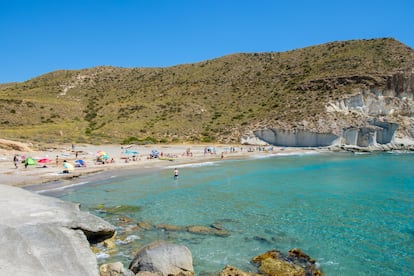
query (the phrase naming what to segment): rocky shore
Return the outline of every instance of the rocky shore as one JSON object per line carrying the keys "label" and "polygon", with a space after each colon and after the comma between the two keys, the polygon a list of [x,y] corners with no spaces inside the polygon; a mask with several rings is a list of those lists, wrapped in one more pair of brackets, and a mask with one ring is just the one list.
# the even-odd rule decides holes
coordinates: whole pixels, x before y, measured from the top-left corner
{"label": "rocky shore", "polygon": [[[0,275],[84,275],[99,276],[168,275],[175,275],[190,276],[195,274],[191,252],[187,247],[162,241],[155,241],[138,250],[127,269],[122,263],[103,264],[99,267],[94,253],[91,249],[91,245],[108,240],[116,235],[115,227],[97,217],[79,210],[79,205],[49,197],[35,194],[17,187],[0,185],[0,213],[2,220],[0,227],[0,234],[2,242],[0,249]],[[286,254],[273,250],[253,258],[252,262],[257,264],[257,272],[245,272],[229,265],[221,270],[220,275],[282,275],[323,275],[317,266],[315,261],[299,249],[292,249]],[[204,234],[206,229],[198,229],[194,226],[191,231],[199,231]],[[211,227],[212,234],[218,234],[213,231]]]}
{"label": "rocky shore", "polygon": [[[189,145],[169,146],[163,145],[135,148],[140,153],[133,157],[126,154],[126,149],[119,145],[105,145],[101,146],[85,145],[77,145],[74,149],[69,145],[40,150],[34,150],[31,145],[2,140],[3,146],[0,150],[0,209],[2,220],[0,228],[3,245],[0,249],[0,275],[176,275],[194,275],[191,252],[181,245],[172,245],[158,240],[138,252],[147,252],[151,247],[160,260],[149,266],[145,260],[143,265],[142,256],[137,254],[128,269],[119,263],[102,265],[99,269],[92,245],[102,242],[110,243],[110,238],[116,236],[115,227],[99,218],[80,210],[78,205],[30,192],[42,190],[59,185],[70,185],[79,179],[91,174],[97,178],[101,173],[113,170],[141,170],[157,169],[174,164],[194,163],[231,158],[246,158],[250,156],[273,154],[287,154],[300,151],[306,152],[312,149],[295,149],[267,147],[263,146],[257,147],[226,145],[217,146],[201,145]],[[209,227],[195,225],[184,227],[169,225],[149,225],[163,229],[176,228],[180,231],[186,231],[203,235],[212,235],[227,236],[227,231],[215,225]],[[15,169],[12,158],[16,153],[19,157],[30,156],[37,160],[41,158],[50,158],[53,162],[25,167],[20,162]],[[61,172],[63,159],[73,163],[78,158],[85,160],[87,167],[79,167],[67,174]],[[105,151],[116,162],[104,164],[96,163],[97,151]],[[148,157],[153,148],[158,148],[163,154],[162,158],[152,159]],[[221,275],[232,275],[231,270],[237,269],[230,266],[224,269]],[[136,227],[145,227],[145,222],[139,222]],[[58,162],[51,158],[58,156]],[[10,147],[5,149],[5,142]],[[177,267],[182,267],[178,272]]]}

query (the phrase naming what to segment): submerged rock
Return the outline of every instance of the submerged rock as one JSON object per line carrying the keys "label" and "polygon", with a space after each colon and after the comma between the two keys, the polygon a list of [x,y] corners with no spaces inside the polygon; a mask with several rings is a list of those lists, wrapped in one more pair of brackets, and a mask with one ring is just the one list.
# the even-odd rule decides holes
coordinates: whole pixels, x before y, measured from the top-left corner
{"label": "submerged rock", "polygon": [[80,211],[78,205],[54,198],[38,195],[22,189],[5,185],[0,185],[0,244],[0,275],[86,275],[99,275],[96,258],[89,246],[89,241],[102,241],[116,233],[114,227],[96,216]]}
{"label": "submerged rock", "polygon": [[137,223],[138,229],[146,231],[153,230],[154,228],[169,231],[187,232],[195,234],[204,235],[213,235],[222,237],[226,237],[231,234],[226,230],[224,228],[221,224],[217,223],[212,224],[209,226],[194,225],[188,226],[180,226],[163,223],[159,224],[155,226],[149,222],[141,221]]}
{"label": "submerged rock", "polygon": [[127,205],[122,205],[109,207],[105,207],[102,205],[101,204],[100,209],[108,213],[113,214],[126,214],[124,213],[134,214],[140,211],[141,210],[141,206]]}
{"label": "submerged rock", "polygon": [[213,228],[214,228],[218,230],[225,230],[224,226],[220,223],[218,222],[214,222],[216,223],[213,223],[209,226]]}
{"label": "submerged rock", "polygon": [[168,231],[181,231],[185,230],[185,227],[179,226],[168,224],[160,224],[156,225],[157,230],[158,229],[162,229]]}
{"label": "submerged rock", "polygon": [[150,222],[144,221],[139,221],[137,224],[137,227],[138,225],[139,229],[146,230],[152,230],[154,228],[154,224],[153,226]]}
{"label": "submerged rock", "polygon": [[202,226],[194,225],[196,226],[189,226],[187,227],[187,231],[191,233],[205,235],[214,235],[224,237],[226,237],[230,235],[228,231],[222,229],[218,229],[210,227]]}

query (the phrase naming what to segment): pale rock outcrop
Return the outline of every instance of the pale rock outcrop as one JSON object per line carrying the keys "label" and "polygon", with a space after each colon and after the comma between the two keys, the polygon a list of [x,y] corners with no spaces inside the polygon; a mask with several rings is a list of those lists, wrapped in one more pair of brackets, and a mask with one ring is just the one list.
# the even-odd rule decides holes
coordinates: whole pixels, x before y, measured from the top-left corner
{"label": "pale rock outcrop", "polygon": [[358,128],[352,128],[344,129],[342,137],[343,139],[341,144],[348,145],[363,147],[369,147],[388,144],[393,142],[393,138],[398,125],[393,123],[385,122],[381,122],[374,120],[370,122],[371,126]]}
{"label": "pale rock outcrop", "polygon": [[262,130],[258,130],[254,132],[256,136],[270,144],[279,146],[296,147],[320,147],[332,145],[339,137],[333,134],[329,133],[318,133],[305,130],[295,129],[291,130],[277,129],[264,129]]}
{"label": "pale rock outcrop", "polygon": [[99,267],[100,276],[135,276],[135,273],[134,273],[130,270],[124,267],[124,265],[120,262],[116,262],[114,263],[104,264]]}
{"label": "pale rock outcrop", "polygon": [[133,259],[129,267],[129,269],[135,273],[147,272],[156,273],[160,273],[159,275],[165,276],[170,275],[190,276],[194,275],[194,270],[192,260],[192,255],[189,249],[185,246],[173,244],[163,241],[157,241],[141,248]]}
{"label": "pale rock outcrop", "polygon": [[255,136],[254,132],[251,132],[247,133],[241,137],[241,144],[249,145],[253,145],[264,146],[269,144],[265,141],[261,139],[256,135]]}
{"label": "pale rock outcrop", "polygon": [[96,258],[90,249],[88,240],[98,241],[103,240],[113,235],[115,231],[114,227],[96,216],[80,211],[78,205],[49,197],[35,194],[20,188],[4,185],[0,185],[0,239],[1,243],[0,252],[0,275],[76,275],[99,275]]}

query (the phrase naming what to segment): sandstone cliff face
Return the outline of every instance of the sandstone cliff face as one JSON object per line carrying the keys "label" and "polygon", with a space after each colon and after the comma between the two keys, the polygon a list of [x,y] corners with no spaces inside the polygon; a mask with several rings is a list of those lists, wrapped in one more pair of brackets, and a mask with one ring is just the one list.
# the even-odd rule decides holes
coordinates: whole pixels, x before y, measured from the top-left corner
{"label": "sandstone cliff face", "polygon": [[255,130],[254,134],[259,138],[271,144],[282,146],[306,146],[313,147],[335,145],[348,145],[362,147],[373,147],[393,143],[397,140],[414,141],[414,68],[409,72],[400,72],[385,78],[385,83],[382,87],[356,90],[351,96],[329,102],[326,108],[326,112],[316,123],[305,120],[301,123],[302,127],[290,129],[271,128]]}

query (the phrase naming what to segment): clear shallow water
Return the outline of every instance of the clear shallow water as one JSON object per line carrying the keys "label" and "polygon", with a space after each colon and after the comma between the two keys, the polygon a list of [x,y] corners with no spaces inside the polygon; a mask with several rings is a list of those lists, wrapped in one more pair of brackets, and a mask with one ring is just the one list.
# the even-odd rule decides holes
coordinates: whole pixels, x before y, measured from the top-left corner
{"label": "clear shallow water", "polygon": [[[172,176],[172,168],[135,175],[115,176],[87,184],[49,193],[65,200],[81,203],[83,209],[100,216],[118,226],[119,238],[127,238],[133,241],[127,244],[119,242],[117,251],[109,258],[102,258],[100,262],[122,261],[126,266],[130,263],[131,252],[156,239],[161,239],[185,245],[192,251],[197,276],[207,272],[218,272],[227,264],[251,271],[250,259],[273,248],[286,253],[291,248],[298,247],[318,261],[326,275],[414,275],[414,154],[374,154],[360,155],[330,154],[283,156],[250,160],[224,161],[180,168],[180,179],[174,180]],[[213,223],[219,223],[230,232],[230,236],[224,237],[197,235],[185,232],[170,232],[159,230],[140,232],[132,228],[136,221],[148,221],[154,224],[166,223],[180,226],[199,225],[208,226]],[[141,206],[139,210],[125,210],[121,212],[102,212],[101,208],[120,206]],[[132,222],[120,222],[119,217],[132,218]]]}

